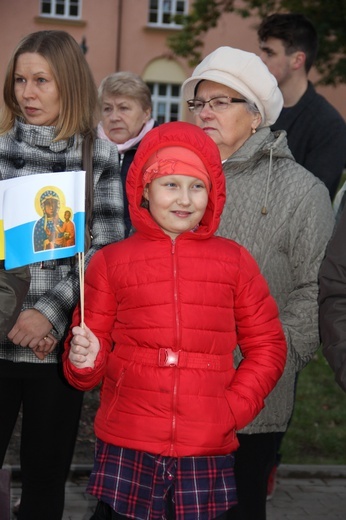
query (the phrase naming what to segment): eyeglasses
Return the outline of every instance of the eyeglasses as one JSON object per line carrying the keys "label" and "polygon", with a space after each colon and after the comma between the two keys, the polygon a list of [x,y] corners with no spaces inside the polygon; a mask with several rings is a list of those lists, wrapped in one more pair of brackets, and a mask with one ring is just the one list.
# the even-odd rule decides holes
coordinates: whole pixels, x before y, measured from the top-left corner
{"label": "eyeglasses", "polygon": [[200,99],[196,99],[188,100],[187,102],[189,110],[195,114],[199,114],[203,109],[206,104],[209,104],[210,109],[216,112],[220,112],[224,111],[233,103],[247,103],[247,100],[243,99],[230,97],[226,96],[218,96],[209,99],[209,100],[204,101]]}

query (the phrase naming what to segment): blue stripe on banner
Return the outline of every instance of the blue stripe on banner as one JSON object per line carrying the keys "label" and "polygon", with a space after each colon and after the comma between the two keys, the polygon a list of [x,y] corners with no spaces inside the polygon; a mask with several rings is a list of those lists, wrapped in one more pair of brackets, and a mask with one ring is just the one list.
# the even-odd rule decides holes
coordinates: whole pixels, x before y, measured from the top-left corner
{"label": "blue stripe on banner", "polygon": [[26,265],[37,262],[65,258],[73,256],[78,252],[84,252],[85,215],[84,211],[74,214],[73,222],[75,226],[75,246],[64,247],[34,252],[34,246],[33,233],[36,221],[28,223],[9,229],[5,231],[5,268],[10,269]]}

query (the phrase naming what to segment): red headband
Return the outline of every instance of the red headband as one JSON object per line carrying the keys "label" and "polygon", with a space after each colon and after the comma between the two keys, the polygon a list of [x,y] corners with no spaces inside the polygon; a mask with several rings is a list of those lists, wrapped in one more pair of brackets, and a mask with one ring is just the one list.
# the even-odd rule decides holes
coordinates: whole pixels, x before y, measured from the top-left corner
{"label": "red headband", "polygon": [[155,152],[147,161],[143,169],[143,186],[145,186],[156,178],[168,175],[182,175],[194,177],[203,181],[206,187],[210,190],[211,186],[210,177],[202,160],[192,151],[186,148],[178,146],[169,147],[163,148]]}

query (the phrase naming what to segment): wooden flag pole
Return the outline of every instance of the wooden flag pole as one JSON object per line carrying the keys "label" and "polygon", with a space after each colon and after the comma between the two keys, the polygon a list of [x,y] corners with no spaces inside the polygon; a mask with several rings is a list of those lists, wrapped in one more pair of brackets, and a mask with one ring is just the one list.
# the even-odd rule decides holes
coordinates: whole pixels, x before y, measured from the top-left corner
{"label": "wooden flag pole", "polygon": [[79,272],[80,290],[80,303],[81,317],[81,321],[80,325],[83,329],[84,327],[84,275],[85,271],[84,266],[84,252],[79,252],[78,255]]}

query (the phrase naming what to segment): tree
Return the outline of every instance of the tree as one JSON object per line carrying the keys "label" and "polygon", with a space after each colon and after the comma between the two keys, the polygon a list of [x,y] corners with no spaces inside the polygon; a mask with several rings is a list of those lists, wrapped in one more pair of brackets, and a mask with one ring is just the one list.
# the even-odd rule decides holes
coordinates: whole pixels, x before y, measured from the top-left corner
{"label": "tree", "polygon": [[240,4],[239,0],[194,0],[190,14],[180,17],[175,20],[182,25],[182,31],[168,38],[168,45],[176,55],[188,58],[190,66],[195,66],[201,59],[203,44],[202,36],[210,29],[217,26],[219,20],[223,13],[232,12],[245,18],[255,14],[261,18],[274,12],[298,12],[308,17],[315,26],[319,39],[319,52],[315,65],[321,77],[319,83],[327,85],[335,85],[346,82],[346,0],[243,0]]}

